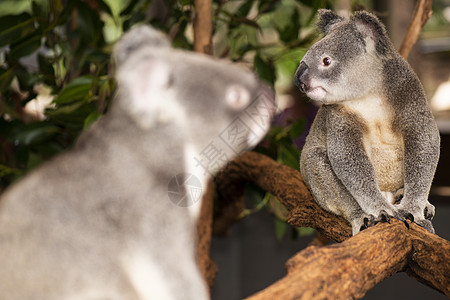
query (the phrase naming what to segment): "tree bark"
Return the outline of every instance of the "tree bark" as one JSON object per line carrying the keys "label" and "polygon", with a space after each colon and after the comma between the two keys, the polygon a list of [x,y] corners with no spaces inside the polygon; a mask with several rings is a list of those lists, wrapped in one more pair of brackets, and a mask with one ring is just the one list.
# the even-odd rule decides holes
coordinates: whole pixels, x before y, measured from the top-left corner
{"label": "tree bark", "polygon": [[279,164],[268,157],[254,152],[246,152],[226,166],[216,177],[216,188],[218,192],[218,209],[214,221],[214,233],[218,235],[224,235],[232,223],[237,222],[241,213],[245,208],[243,193],[245,182],[252,182],[274,195],[285,205],[289,212],[288,219],[289,224],[296,227],[314,227],[325,236],[339,242],[343,241],[352,235],[350,224],[343,218],[326,211],[317,204],[310,193],[299,172],[287,166]]}
{"label": "tree bark", "polygon": [[410,224],[410,230],[401,221],[395,220],[391,224],[385,223],[372,227],[341,243],[325,247],[310,246],[289,260],[286,265],[288,274],[282,279],[260,292],[248,298],[252,300],[271,299],[357,299],[361,298],[378,283],[396,273],[406,269],[408,274],[436,289],[450,296],[450,275],[449,256],[450,246],[449,242],[429,233],[415,224]]}
{"label": "tree bark", "polygon": [[212,0],[195,0],[194,3],[195,14],[194,19],[194,51],[207,54],[212,54]]}
{"label": "tree bark", "polygon": [[418,0],[415,7],[408,30],[399,51],[400,55],[407,59],[412,47],[417,41],[419,37],[423,27],[431,16],[432,14],[432,0]]}
{"label": "tree bark", "polygon": [[218,194],[219,211],[214,226],[215,231],[222,230],[237,220],[244,207],[242,195],[245,182],[252,182],[274,195],[285,205],[289,212],[288,223],[294,226],[302,226],[315,227],[322,235],[342,243],[321,247],[311,245],[289,260],[286,266],[288,271],[286,277],[248,299],[254,300],[267,299],[360,298],[377,283],[400,271],[404,271],[411,276],[445,294],[450,297],[450,243],[413,223],[408,222],[409,229],[402,221],[393,220],[389,223],[380,223],[351,238],[351,227],[344,219],[326,211],[316,204],[298,171],[277,163],[264,155],[248,151],[227,165],[216,177],[216,186]]}
{"label": "tree bark", "polygon": [[202,205],[198,222],[197,223],[197,249],[196,253],[197,257],[197,263],[210,289],[213,285],[217,270],[217,264],[210,258],[210,254],[212,231],[212,226],[214,189],[213,179],[209,179],[202,201]]}

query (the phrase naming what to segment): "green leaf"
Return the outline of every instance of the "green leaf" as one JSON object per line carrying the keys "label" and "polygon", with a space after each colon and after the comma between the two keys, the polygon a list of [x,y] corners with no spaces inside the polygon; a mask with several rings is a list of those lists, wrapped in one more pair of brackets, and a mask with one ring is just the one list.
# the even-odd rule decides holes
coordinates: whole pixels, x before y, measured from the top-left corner
{"label": "green leaf", "polygon": [[253,5],[254,1],[255,0],[246,0],[248,1],[244,1],[244,2],[238,9],[235,14],[235,15],[237,18],[242,17],[246,17],[248,14]]}
{"label": "green leaf", "polygon": [[52,65],[49,61],[48,58],[41,54],[38,54],[38,59],[39,69],[40,73],[44,74],[48,76],[49,75],[54,76],[54,70]]}
{"label": "green leaf", "polygon": [[65,104],[73,102],[77,100],[83,100],[87,96],[91,89],[94,78],[93,76],[83,76],[75,79],[64,87],[62,91],[58,95],[53,102],[57,104]]}
{"label": "green leaf", "polygon": [[286,222],[281,220],[277,218],[274,218],[275,235],[278,240],[282,240],[286,233],[289,226]]}
{"label": "green leaf", "polygon": [[27,36],[21,40],[15,43],[10,45],[10,57],[17,59],[27,56],[33,53],[37,50],[38,50],[41,45],[42,36],[39,32],[35,32],[32,34]]}
{"label": "green leaf", "polygon": [[35,23],[35,18],[32,18],[28,13],[24,13],[17,16],[13,16],[9,15],[0,18],[0,47],[8,45],[18,41],[30,33],[35,30],[34,21]]}
{"label": "green leaf", "polygon": [[277,197],[271,195],[269,201],[269,206],[272,213],[279,219],[285,221],[287,220],[289,213],[289,212],[285,206],[285,205],[282,204]]}
{"label": "green leaf", "polygon": [[295,229],[299,237],[300,236],[308,236],[312,235],[315,231],[315,229],[314,228],[306,227],[296,227]]}
{"label": "green leaf", "polygon": [[0,66],[0,93],[2,93],[8,89],[10,89],[9,88],[14,77],[14,73],[12,69],[8,69],[2,68]]}
{"label": "green leaf", "polygon": [[85,119],[83,127],[84,130],[87,129],[94,123],[102,116],[99,112],[95,111],[88,115],[89,116]]}
{"label": "green leaf", "polygon": [[292,139],[296,139],[298,137],[304,132],[306,120],[302,118],[300,118],[293,124],[292,124],[290,129],[289,134]]}
{"label": "green leaf", "polygon": [[45,84],[51,87],[57,86],[56,85],[55,78],[55,72],[53,66],[50,62],[48,58],[40,54],[38,54],[38,60],[39,70],[41,77]]}
{"label": "green leaf", "polygon": [[282,27],[278,27],[278,25],[276,28],[279,34],[280,40],[281,40],[286,43],[297,40],[298,38],[300,27],[300,19],[299,14],[297,9],[294,9],[289,22]]}
{"label": "green leaf", "polygon": [[0,16],[12,15],[16,15],[22,13],[31,11],[30,4],[30,0],[1,0],[0,3]]}
{"label": "green leaf", "polygon": [[49,5],[48,1],[39,1],[33,0],[31,6],[33,15],[37,17],[38,17],[38,21],[42,24],[44,24],[48,22]]}
{"label": "green leaf", "polygon": [[273,86],[275,82],[275,68],[272,62],[268,61],[264,61],[260,55],[261,54],[256,54],[254,58],[254,66],[258,74],[259,78],[267,82],[271,85]]}
{"label": "green leaf", "polygon": [[129,15],[132,11],[136,9],[136,4],[137,4],[141,1],[139,0],[130,0],[127,6],[120,12],[120,16],[123,17]]}
{"label": "green leaf", "polygon": [[258,10],[260,14],[263,13],[269,13],[275,10],[279,2],[278,1],[268,0],[260,0],[258,6]]}
{"label": "green leaf", "polygon": [[14,68],[14,73],[18,80],[21,89],[24,90],[32,90],[33,86],[39,79],[38,75],[37,74],[29,73],[27,69],[23,66],[19,64],[17,64]]}
{"label": "green leaf", "polygon": [[246,38],[248,43],[254,47],[259,46],[258,33],[257,29],[253,27],[249,26],[240,26],[242,27],[242,31]]}
{"label": "green leaf", "polygon": [[32,152],[29,152],[27,164],[26,168],[29,170],[30,170],[36,167],[41,164],[44,160],[43,157]]}
{"label": "green leaf", "polygon": [[277,69],[283,74],[280,76],[286,76],[290,82],[292,82],[295,72],[297,69],[301,60],[306,52],[306,49],[300,48],[294,48],[294,49],[288,52],[281,57],[277,60]]}
{"label": "green leaf", "polygon": [[53,117],[61,115],[69,115],[67,118],[68,120],[71,114],[72,114],[76,111],[81,107],[82,107],[84,103],[82,102],[76,102],[71,104],[70,104],[58,107],[59,108],[53,109],[48,109],[45,114],[48,116]]}
{"label": "green leaf", "polygon": [[0,178],[2,178],[9,175],[18,175],[22,173],[20,169],[8,167],[8,166],[0,164]]}
{"label": "green leaf", "polygon": [[281,145],[279,147],[278,162],[286,165],[292,168],[297,170],[299,169],[300,161],[300,153],[299,151],[291,141],[288,143],[284,143]]}
{"label": "green leaf", "polygon": [[[118,7],[120,2],[118,1],[106,1],[98,0],[97,4],[100,6],[101,11],[113,16],[115,15],[116,7]],[[112,8],[114,8],[115,11],[113,12]]]}
{"label": "green leaf", "polygon": [[79,131],[82,130],[86,119],[92,112],[97,111],[97,103],[93,101],[94,102],[75,102],[71,104],[62,106],[55,109],[46,109],[45,115],[49,117],[49,120],[55,123],[65,127],[71,130]]}
{"label": "green leaf", "polygon": [[59,131],[59,128],[53,125],[48,123],[37,122],[35,123],[31,123],[26,125],[22,127],[16,128],[17,132],[12,138],[13,138],[16,145],[23,145],[28,146],[34,144],[41,143],[41,142],[51,138],[55,134]]}

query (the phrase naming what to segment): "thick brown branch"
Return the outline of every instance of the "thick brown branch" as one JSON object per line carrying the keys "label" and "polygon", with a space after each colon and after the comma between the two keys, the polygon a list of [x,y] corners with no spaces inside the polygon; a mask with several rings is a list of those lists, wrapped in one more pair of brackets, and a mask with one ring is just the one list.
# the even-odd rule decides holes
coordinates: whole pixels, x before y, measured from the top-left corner
{"label": "thick brown branch", "polygon": [[214,261],[210,258],[210,254],[212,231],[212,225],[214,189],[214,185],[212,180],[209,180],[204,195],[203,193],[202,204],[199,219],[197,223],[197,249],[196,253],[197,257],[197,264],[207,283],[210,288],[213,286],[214,281],[217,271],[217,266]]}
{"label": "thick brown branch", "polygon": [[407,274],[428,285],[435,288],[450,297],[450,242],[430,233],[424,229],[413,223],[409,232],[409,238],[412,243],[412,250],[408,259],[408,267],[406,271]]}
{"label": "thick brown branch", "polygon": [[315,228],[324,235],[336,241],[342,241],[351,236],[351,228],[347,221],[340,217],[323,210],[313,199],[300,174],[298,171],[284,165],[280,165],[268,157],[254,152],[247,152],[228,164],[216,177],[216,185],[219,196],[219,210],[214,221],[214,233],[221,234],[225,233],[231,223],[236,222],[245,207],[242,196],[245,182],[252,182],[274,195],[286,206],[289,211],[288,222],[293,226],[311,227]]}
{"label": "thick brown branch", "polygon": [[419,37],[423,27],[432,14],[432,0],[418,0],[415,7],[414,12],[405,37],[403,41],[399,51],[400,55],[407,59],[412,47],[417,41]]}
{"label": "thick brown branch", "polygon": [[195,0],[194,3],[195,12],[194,21],[194,51],[207,54],[212,54],[212,46],[211,42],[212,38],[212,0]]}
{"label": "thick brown branch", "polygon": [[[428,232],[412,223],[409,230],[402,222],[393,219],[392,224],[380,224],[366,230],[342,243],[324,247],[311,246],[302,251],[288,261],[286,265],[288,273],[285,277],[262,291],[249,298],[252,300],[271,299],[345,299],[362,298],[367,291],[386,278],[406,268],[410,269],[407,274],[413,274],[433,287],[443,292],[448,296],[450,293],[449,266],[450,243]],[[419,276],[416,272],[420,272]]]}
{"label": "thick brown branch", "polygon": [[343,243],[322,247],[310,246],[298,254],[287,263],[288,275],[249,299],[255,300],[264,299],[330,298],[360,298],[377,283],[401,270],[406,270],[408,274],[450,296],[450,243],[414,224],[410,224],[409,231],[404,223],[394,219],[390,223],[379,224],[351,238],[351,227],[345,220],[320,208],[312,198],[299,172],[286,166],[277,163],[264,155],[252,152],[247,152],[228,164],[226,168],[219,173],[216,179],[216,185],[219,196],[219,211],[225,212],[225,216],[220,214],[218,220],[222,227],[237,220],[240,213],[244,208],[242,197],[243,187],[246,182],[252,182],[276,196],[286,206],[290,213],[288,221],[291,225],[315,227],[325,236]]}

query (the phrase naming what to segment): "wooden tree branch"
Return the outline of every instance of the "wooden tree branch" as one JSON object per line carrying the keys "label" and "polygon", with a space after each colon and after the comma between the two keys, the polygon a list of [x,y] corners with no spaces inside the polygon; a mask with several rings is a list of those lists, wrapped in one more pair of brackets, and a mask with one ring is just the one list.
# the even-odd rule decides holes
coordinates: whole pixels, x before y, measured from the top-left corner
{"label": "wooden tree branch", "polygon": [[195,0],[194,3],[195,14],[194,19],[194,51],[207,54],[212,54],[212,0]]}
{"label": "wooden tree branch", "polygon": [[208,181],[208,183],[202,201],[202,205],[198,222],[197,223],[197,249],[196,253],[197,257],[197,263],[209,287],[213,286],[214,281],[217,271],[217,266],[214,261],[210,258],[210,254],[212,231],[213,204],[214,190],[214,185],[212,179]]}
{"label": "wooden tree branch", "polygon": [[[285,277],[262,291],[249,298],[253,300],[267,299],[360,298],[376,284],[399,271],[404,271],[409,275],[450,297],[450,243],[436,235],[432,234],[413,223],[408,222],[409,226],[397,220],[393,220],[389,223],[380,223],[351,238],[351,228],[347,221],[322,209],[313,199],[301,177],[299,172],[283,165],[278,164],[269,158],[259,154],[250,152],[242,155],[229,164],[216,176],[216,185],[219,196],[219,209],[214,221],[214,232],[218,234],[227,234],[230,224],[237,221],[245,207],[243,196],[245,182],[252,182],[274,195],[285,205],[289,212],[288,222],[294,226],[306,226],[316,228],[321,236],[311,245],[289,260],[286,266],[288,271]],[[400,53],[405,59],[417,40],[424,25],[432,13],[430,0],[418,0],[408,31],[400,49]],[[325,247],[323,236],[342,243]]]}
{"label": "wooden tree branch", "polygon": [[431,16],[432,14],[432,0],[418,0],[415,7],[412,18],[409,25],[406,35],[402,43],[399,51],[400,55],[407,59],[412,47],[417,41],[419,37],[423,27]]}
{"label": "wooden tree branch", "polygon": [[[386,278],[400,271],[408,269],[408,274],[413,273],[431,286],[450,296],[449,259],[450,243],[430,233],[412,223],[409,230],[401,221],[395,220],[390,224],[380,224],[366,230],[342,243],[324,247],[311,246],[302,251],[288,261],[286,265],[288,273],[286,277],[248,299],[254,300],[269,299],[345,299],[362,298],[367,291]],[[421,264],[426,264],[425,268],[417,266]],[[422,275],[416,275],[418,271]]]}
{"label": "wooden tree branch", "polygon": [[323,247],[310,246],[299,253],[287,263],[288,274],[284,278],[248,299],[255,300],[266,299],[337,298],[360,298],[377,283],[399,271],[405,270],[409,275],[450,296],[450,242],[430,233],[413,223],[409,223],[409,230],[402,221],[395,220],[372,227],[351,238],[351,227],[345,220],[320,208],[312,198],[299,172],[286,166],[277,163],[264,155],[248,151],[227,165],[216,177],[216,186],[219,196],[219,211],[224,212],[215,223],[215,230],[226,228],[224,224],[236,221],[239,215],[239,210],[243,208],[242,197],[243,187],[246,182],[252,182],[276,196],[285,205],[289,212],[288,222],[294,226],[305,226],[314,227],[325,236],[342,243]]}
{"label": "wooden tree branch", "polygon": [[247,152],[227,165],[216,177],[216,188],[219,193],[218,210],[214,219],[214,233],[220,235],[226,234],[227,231],[231,224],[239,220],[239,216],[245,207],[243,199],[244,182],[252,182],[274,195],[286,206],[289,211],[288,222],[293,226],[314,227],[325,236],[336,241],[342,241],[351,236],[351,228],[348,222],[341,217],[335,215],[324,210],[314,201],[299,172],[289,167],[277,163],[268,157],[263,155],[252,152]]}

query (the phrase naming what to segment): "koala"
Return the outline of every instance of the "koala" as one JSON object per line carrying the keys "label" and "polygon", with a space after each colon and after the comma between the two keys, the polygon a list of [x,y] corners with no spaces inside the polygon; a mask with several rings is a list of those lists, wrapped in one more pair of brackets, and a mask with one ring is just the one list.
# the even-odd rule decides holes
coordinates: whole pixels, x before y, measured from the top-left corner
{"label": "koala", "polygon": [[436,208],[427,200],[439,157],[440,145],[439,132],[419,79],[405,60],[397,53],[388,37],[384,25],[373,15],[365,11],[356,12],[348,20],[329,10],[319,10],[318,28],[326,35],[312,46],[302,59],[296,72],[294,82],[309,98],[320,103],[320,107],[310,130],[300,158],[301,173],[314,198],[322,208],[345,218],[351,224],[353,235],[364,229],[381,221],[388,221],[392,217],[402,220],[409,219],[433,233],[434,229],[431,222]]}
{"label": "koala", "polygon": [[[195,261],[195,222],[198,203],[175,202],[170,197],[169,183],[176,179],[178,195],[195,194],[195,200],[201,199],[202,185],[213,169],[203,168],[206,164],[201,154],[213,142],[226,155],[216,162],[216,167],[220,167],[243,150],[256,144],[269,127],[272,111],[273,97],[252,73],[229,63],[198,54],[172,49],[162,35],[150,27],[134,27],[116,45],[118,91],[107,114],[82,135],[73,148],[39,167],[7,190],[0,199],[0,299],[56,299],[208,299],[208,290]],[[236,128],[239,119],[239,136],[232,141],[226,139],[229,127]],[[197,180],[193,187],[190,180],[196,176]],[[219,146],[218,139],[226,141]]]}

